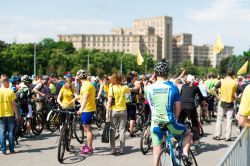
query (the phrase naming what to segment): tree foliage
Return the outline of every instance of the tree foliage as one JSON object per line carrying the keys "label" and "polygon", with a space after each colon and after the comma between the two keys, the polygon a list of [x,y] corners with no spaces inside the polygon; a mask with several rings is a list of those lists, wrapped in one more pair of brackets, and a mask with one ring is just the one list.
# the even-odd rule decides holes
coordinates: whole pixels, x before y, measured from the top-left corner
{"label": "tree foliage", "polygon": [[[87,69],[87,61],[89,56],[90,65],[89,68],[91,75],[97,75],[102,76],[105,74],[111,74],[120,71],[121,60],[122,62],[123,70],[123,74],[127,74],[133,70],[137,71],[143,74],[145,69],[145,63],[147,63],[147,71],[152,72],[155,61],[153,59],[151,55],[143,54],[145,61],[141,66],[137,66],[135,55],[130,54],[126,54],[122,52],[106,52],[98,50],[89,50],[85,49],[75,50],[72,43],[59,41],[57,42],[50,38],[46,38],[36,44],[36,51],[37,73],[41,75],[43,74],[56,75],[62,75],[66,72],[71,72],[74,74],[80,69]],[[0,48],[3,48],[0,52],[0,74],[5,73],[9,75],[15,74],[19,74],[21,75],[26,74],[31,75],[33,74],[34,58],[34,49],[35,45],[30,43],[26,44],[15,44],[15,43],[8,45],[3,42],[0,42]]]}
{"label": "tree foliage", "polygon": [[[244,63],[248,60],[250,64],[250,50],[248,51],[243,53],[243,55],[236,56],[232,56],[225,58],[221,61],[219,71],[221,74],[225,74],[226,73],[228,69],[234,70],[236,72],[242,67]],[[248,65],[248,73],[247,71],[248,75],[250,73],[250,69]]]}

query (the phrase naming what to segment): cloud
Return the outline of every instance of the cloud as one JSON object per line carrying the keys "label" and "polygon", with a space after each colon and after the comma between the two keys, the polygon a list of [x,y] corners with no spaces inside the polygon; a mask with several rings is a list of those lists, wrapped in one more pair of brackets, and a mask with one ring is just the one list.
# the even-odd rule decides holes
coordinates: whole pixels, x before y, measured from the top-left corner
{"label": "cloud", "polygon": [[194,34],[193,38],[196,43],[201,44],[205,41],[210,42],[208,43],[213,43],[217,34],[221,34],[223,40],[225,45],[231,45],[235,47],[235,53],[239,54],[249,49],[250,39],[249,29],[250,25],[250,9],[246,7],[249,6],[249,0],[212,0],[207,8],[198,9],[194,10],[195,9],[190,9],[186,11],[186,16],[189,21],[189,25],[187,26],[187,30]]}
{"label": "cloud", "polygon": [[0,40],[3,40],[7,42],[12,42],[16,40],[18,42],[36,42],[46,37],[50,37],[56,39],[58,34],[70,34],[75,33],[73,34],[82,33],[101,33],[105,32],[109,33],[111,27],[113,27],[112,23],[107,21],[93,20],[89,20],[77,18],[71,19],[61,19],[63,18],[58,19],[52,18],[54,19],[45,19],[34,17],[14,15],[0,15]]}
{"label": "cloud", "polygon": [[248,1],[244,0],[213,0],[211,4],[208,8],[197,10],[188,10],[187,15],[189,18],[195,21],[201,22],[210,21],[217,21],[227,19],[232,19],[245,20],[250,21],[250,10],[248,9],[243,8],[243,4]]}

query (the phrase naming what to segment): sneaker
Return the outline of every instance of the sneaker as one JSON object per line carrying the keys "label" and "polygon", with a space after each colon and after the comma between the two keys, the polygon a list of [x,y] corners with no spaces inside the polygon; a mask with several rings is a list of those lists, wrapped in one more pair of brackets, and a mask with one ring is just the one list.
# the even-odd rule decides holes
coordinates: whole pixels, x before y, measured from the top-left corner
{"label": "sneaker", "polygon": [[184,155],[183,154],[183,159],[184,165],[189,166],[193,165],[192,164],[192,163],[189,158],[188,156]]}
{"label": "sneaker", "polygon": [[230,138],[226,138],[225,141],[228,142],[233,140]]}
{"label": "sneaker", "polygon": [[144,142],[144,145],[148,145],[149,143],[148,144],[148,140],[147,138]]}
{"label": "sneaker", "polygon": [[81,154],[85,154],[85,152],[88,147],[86,144],[81,148],[80,152]]}
{"label": "sneaker", "polygon": [[81,149],[81,154],[93,154],[93,148],[91,148],[86,145]]}
{"label": "sneaker", "polygon": [[214,136],[213,139],[216,140],[221,140],[219,136]]}
{"label": "sneaker", "polygon": [[10,154],[15,154],[17,152],[13,151],[10,151]]}
{"label": "sneaker", "polygon": [[129,134],[131,135],[128,137],[132,138],[137,137],[133,134]]}
{"label": "sneaker", "polygon": [[0,155],[7,155],[6,152],[0,151]]}

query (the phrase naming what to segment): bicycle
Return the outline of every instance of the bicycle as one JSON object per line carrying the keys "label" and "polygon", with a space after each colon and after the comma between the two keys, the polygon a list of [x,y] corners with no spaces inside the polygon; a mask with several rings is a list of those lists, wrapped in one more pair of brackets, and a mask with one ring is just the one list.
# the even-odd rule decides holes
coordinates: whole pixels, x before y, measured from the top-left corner
{"label": "bicycle", "polygon": [[183,142],[183,135],[179,136],[174,135],[170,133],[168,129],[166,124],[161,125],[160,123],[159,126],[159,127],[162,133],[163,133],[162,137],[164,136],[166,137],[165,141],[167,142],[165,143],[163,143],[163,148],[158,156],[157,161],[157,166],[163,166],[167,165],[176,166],[181,166],[181,164],[182,162],[184,166],[190,166],[190,162],[192,166],[193,165],[197,166],[198,165],[194,155],[192,151],[189,149],[188,153],[189,163],[188,163],[184,160],[183,153],[183,146],[182,148]]}
{"label": "bicycle", "polygon": [[105,118],[106,112],[105,107],[102,100],[98,99],[100,100],[96,100],[96,107],[97,105],[96,110],[95,114],[94,112],[93,120],[99,129],[100,128],[101,128],[102,125],[105,120]]}
{"label": "bicycle", "polygon": [[151,147],[152,141],[150,130],[151,126],[151,122],[149,119],[149,121],[145,123],[142,133],[140,141],[140,149],[143,155],[147,154]]}
{"label": "bicycle", "polygon": [[80,124],[81,135],[77,135],[76,130],[76,124],[80,125],[79,124],[79,119],[76,113],[75,108],[71,109],[61,110],[54,110],[60,112],[60,114],[66,114],[65,123],[63,123],[63,126],[60,132],[60,135],[58,145],[58,150],[57,157],[59,162],[62,163],[65,152],[65,150],[68,151],[72,150],[71,149],[70,145],[73,134],[75,135],[76,139],[82,143],[83,143],[84,139],[84,135],[83,128],[82,124]]}

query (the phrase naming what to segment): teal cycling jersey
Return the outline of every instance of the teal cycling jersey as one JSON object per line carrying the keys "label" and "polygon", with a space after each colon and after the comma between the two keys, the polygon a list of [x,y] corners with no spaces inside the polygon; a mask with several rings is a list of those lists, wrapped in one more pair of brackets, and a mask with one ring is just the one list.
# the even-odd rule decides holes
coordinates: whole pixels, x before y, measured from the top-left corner
{"label": "teal cycling jersey", "polygon": [[178,89],[172,82],[168,81],[157,81],[157,82],[146,87],[145,88],[145,95],[146,99],[148,99],[151,110],[152,117],[152,121],[154,124],[157,123],[168,123],[175,122],[176,120],[174,112],[174,107],[176,102],[181,100],[180,99],[179,91]]}

